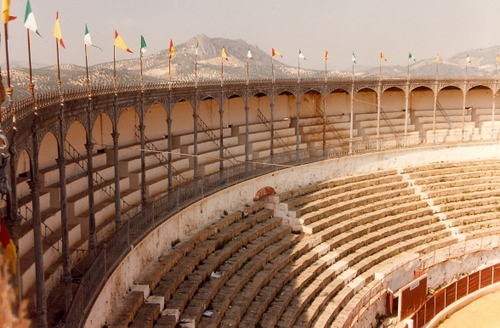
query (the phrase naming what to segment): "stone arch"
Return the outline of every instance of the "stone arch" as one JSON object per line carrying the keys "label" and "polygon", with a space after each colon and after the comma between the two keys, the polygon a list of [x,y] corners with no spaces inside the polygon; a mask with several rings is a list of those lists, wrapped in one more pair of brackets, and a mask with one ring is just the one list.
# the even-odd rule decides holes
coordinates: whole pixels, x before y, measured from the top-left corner
{"label": "stone arch", "polygon": [[239,126],[245,124],[245,100],[241,97],[237,95],[233,95],[227,99],[224,103],[223,107],[224,111],[224,118],[223,120],[225,125],[232,126]]}
{"label": "stone arch", "polygon": [[392,87],[385,90],[380,96],[381,110],[385,112],[390,112],[405,111],[406,105],[405,91],[400,88],[396,87]]}
{"label": "stone arch", "polygon": [[[86,149],[85,145],[87,141],[86,138],[86,133],[84,125],[79,121],[74,121],[68,128],[65,139],[64,144],[65,149],[71,152],[74,150],[79,154],[74,156],[84,157],[86,153]],[[66,151],[64,155],[66,159],[70,158]],[[70,146],[71,150],[67,148]]]}
{"label": "stone arch", "polygon": [[207,125],[209,129],[215,129],[220,127],[219,101],[216,99],[211,97],[207,97],[202,100],[199,104],[198,109],[198,115],[201,120]]}
{"label": "stone arch", "polygon": [[175,103],[172,109],[171,113],[172,125],[172,129],[171,134],[174,136],[182,135],[192,133],[193,129],[193,108],[192,103],[186,100],[182,100]]}
{"label": "stone arch", "polygon": [[409,102],[409,110],[411,111],[426,110],[433,109],[434,105],[434,90],[424,86],[419,87],[415,88],[410,91]]}
{"label": "stone arch", "polygon": [[39,170],[43,170],[56,165],[56,160],[58,157],[58,144],[56,136],[51,132],[47,132],[43,137],[39,149]]}
{"label": "stone arch", "polygon": [[30,189],[28,183],[31,177],[30,178],[31,155],[26,149],[22,149],[19,154],[16,166],[17,180],[16,178],[17,186],[17,198],[20,199],[30,194]]}
{"label": "stone arch", "polygon": [[145,111],[144,116],[144,121],[145,129],[144,134],[148,140],[156,140],[164,137],[168,134],[167,127],[167,113],[166,109],[162,104],[158,103],[154,103],[149,106]]}
{"label": "stone arch", "polygon": [[463,106],[463,92],[460,88],[453,86],[447,86],[441,89],[440,89],[437,96],[438,108],[441,108],[445,110],[452,109],[461,109]]}
{"label": "stone arch", "polygon": [[92,130],[92,141],[95,145],[94,150],[99,151],[99,150],[110,149],[113,147],[112,130],[113,132],[112,122],[111,118],[105,113],[101,113],[97,118],[94,123]]}
{"label": "stone arch", "polygon": [[324,108],[323,96],[319,91],[312,89],[301,95],[300,100],[300,118],[322,117],[322,115]]}
{"label": "stone arch", "polygon": [[351,103],[351,96],[349,92],[344,89],[338,88],[340,89],[335,89],[328,93],[327,98],[326,116],[335,115],[349,115],[350,111]]}
{"label": "stone arch", "polygon": [[118,125],[117,130],[119,134],[119,142],[120,146],[126,146],[138,143],[140,140],[137,136],[139,133],[138,127],[140,122],[138,113],[135,108],[131,107],[126,107],[121,113],[118,120]]}
{"label": "stone arch", "polygon": [[377,96],[378,98],[377,92],[370,88],[365,88],[358,90],[354,96],[354,110],[353,108],[354,113],[372,113],[377,112]]}

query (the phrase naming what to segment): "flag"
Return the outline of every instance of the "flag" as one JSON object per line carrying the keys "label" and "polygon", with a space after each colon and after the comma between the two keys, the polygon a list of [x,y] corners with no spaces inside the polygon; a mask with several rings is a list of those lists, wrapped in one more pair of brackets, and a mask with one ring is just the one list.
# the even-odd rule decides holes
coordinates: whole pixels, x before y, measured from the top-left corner
{"label": "flag", "polygon": [[117,47],[121,49],[130,53],[132,53],[132,52],[127,46],[124,41],[115,29],[115,39],[114,43],[115,47]]}
{"label": "flag", "polygon": [[2,3],[2,12],[3,20],[4,24],[6,24],[10,21],[16,19],[16,16],[10,16],[10,0],[3,0]]}
{"label": "flag", "polygon": [[221,54],[222,59],[226,60],[227,62],[228,60],[228,58],[225,47],[223,44]]}
{"label": "flag", "polygon": [[417,61],[416,60],[416,58],[411,54],[413,53],[409,53],[409,60]]}
{"label": "flag", "polygon": [[300,59],[302,59],[306,60],[305,56],[303,54],[299,48],[299,55],[298,55]]}
{"label": "flag", "polygon": [[54,28],[54,36],[58,41],[60,45],[64,48],[65,48],[65,46],[62,37],[59,20],[58,13],[57,11],[56,14],[56,20]]}
{"label": "flag", "polygon": [[169,52],[169,59],[171,59],[175,52],[174,44],[173,43],[172,39],[170,39]]}
{"label": "flag", "polygon": [[195,55],[197,59],[198,56],[198,41],[197,41],[195,51]]}
{"label": "flag", "polygon": [[439,63],[440,61],[440,56],[437,52],[436,59],[436,63]]}
{"label": "flag", "polygon": [[87,24],[85,24],[85,28],[84,43],[86,45],[95,47],[101,50],[101,51],[103,50],[99,47],[95,45],[93,45],[91,39]]}
{"label": "flag", "polygon": [[248,46],[247,57],[249,59],[253,59],[252,54],[249,47]]}
{"label": "flag", "polygon": [[466,60],[468,64],[471,63],[471,59],[469,54],[467,54]]}
{"label": "flag", "polygon": [[356,58],[354,52],[352,54],[352,63],[355,64],[356,64]]}
{"label": "flag", "polygon": [[496,62],[500,62],[500,57],[497,53],[496,56]]}
{"label": "flag", "polygon": [[277,51],[273,48],[272,49],[272,57],[277,56],[281,56],[279,57],[283,58],[283,55],[282,55]]}
{"label": "flag", "polygon": [[30,1],[28,0],[26,6],[24,24],[25,27],[31,31],[41,36],[38,30],[34,15],[31,8]]}
{"label": "flag", "polygon": [[328,61],[329,59],[329,53],[327,50],[325,53],[325,61]]}
{"label": "flag", "polygon": [[381,51],[380,54],[380,58],[384,60],[385,61],[387,61],[387,59]]}
{"label": "flag", "polygon": [[141,42],[140,53],[140,57],[144,56],[143,55],[147,50],[147,45],[145,40],[143,36],[141,34]]}
{"label": "flag", "polygon": [[11,262],[11,267],[13,275],[14,274],[16,273],[16,259],[17,253],[15,245],[12,239],[11,238],[9,233],[4,222],[4,218],[2,216],[1,223],[1,228],[0,235],[1,243],[4,249],[4,259]]}

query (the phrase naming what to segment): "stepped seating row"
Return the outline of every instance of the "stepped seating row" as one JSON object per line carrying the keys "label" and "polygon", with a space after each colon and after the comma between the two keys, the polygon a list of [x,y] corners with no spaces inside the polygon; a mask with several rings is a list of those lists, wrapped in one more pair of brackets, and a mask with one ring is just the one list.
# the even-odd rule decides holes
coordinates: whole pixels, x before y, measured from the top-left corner
{"label": "stepped seating row", "polygon": [[[191,298],[199,285],[205,280],[212,280],[230,276],[223,274],[221,267],[231,255],[236,253],[260,235],[280,227],[280,218],[272,218],[272,211],[264,208],[264,204],[259,202],[246,208],[250,216],[244,218],[240,211],[227,216],[213,223],[191,236],[189,240],[176,244],[159,259],[159,264],[155,263],[149,266],[139,278],[134,281],[137,286],[147,286],[147,290],[152,292],[152,295],[164,299],[164,304],[171,300],[170,306],[186,306],[186,300],[179,296],[187,297],[187,302]],[[134,319],[135,313],[130,314],[125,306],[121,311],[116,311],[108,321],[110,326],[128,325],[132,320],[139,321]],[[188,292],[178,296],[175,301],[169,299],[180,285]],[[217,270],[221,275],[217,278],[208,278]],[[134,294],[127,297],[135,298]],[[198,274],[194,274],[195,269]]]}
{"label": "stepped seating row", "polygon": [[[480,163],[436,164],[421,168],[403,170],[401,174],[394,170],[337,179],[272,196],[276,206],[275,215],[284,217],[298,234],[290,234],[290,228],[279,226],[253,234],[252,240],[240,241],[239,237],[246,239],[246,234],[242,233],[233,241],[227,243],[228,249],[209,253],[198,251],[184,261],[164,266],[156,276],[156,288],[150,283],[152,293],[137,298],[136,302],[158,296],[164,300],[153,308],[146,302],[137,312],[131,326],[144,325],[145,317],[149,318],[147,326],[164,327],[225,327],[234,326],[321,327],[328,326],[341,327],[363,295],[377,284],[375,275],[406,262],[408,254],[425,254],[450,245],[460,240],[500,232],[495,207],[500,188],[488,186],[487,181],[494,181],[500,174],[500,162],[486,161]],[[213,271],[220,271],[216,278],[208,278]],[[471,213],[478,208],[481,215]],[[454,216],[453,211],[465,211]]]}
{"label": "stepped seating row", "polygon": [[[86,160],[66,160],[66,184],[70,245],[73,261],[77,263],[83,254],[80,249],[88,248],[87,239],[89,229],[88,220],[89,216],[88,201],[88,180],[85,170],[87,166]],[[42,225],[42,234],[44,238],[44,266],[47,271],[57,272],[60,263],[62,238],[60,202],[60,190],[59,171],[56,165],[40,171],[42,183],[40,198]],[[115,212],[114,197],[114,168],[113,151],[109,149],[95,153],[93,157],[94,179],[94,206],[98,240],[103,240],[113,233]],[[31,196],[27,178],[20,178],[18,182],[19,208],[23,218],[19,242],[19,251],[24,291],[25,296],[34,286],[35,269],[33,248],[34,244],[32,225],[32,209]],[[119,155],[120,192],[122,200],[122,215],[140,203],[141,171],[141,154],[140,143],[120,148]],[[148,147],[152,152],[145,152],[146,178],[146,191],[148,198],[153,198],[166,192],[168,186],[165,182],[167,175],[166,156],[158,152],[167,148],[167,139],[148,141]],[[180,156],[181,150],[177,148],[172,154],[173,176],[173,187],[193,178],[193,170],[190,166],[188,158]],[[57,279],[51,278],[46,273],[47,279],[55,283]],[[47,291],[52,288],[47,284]]]}

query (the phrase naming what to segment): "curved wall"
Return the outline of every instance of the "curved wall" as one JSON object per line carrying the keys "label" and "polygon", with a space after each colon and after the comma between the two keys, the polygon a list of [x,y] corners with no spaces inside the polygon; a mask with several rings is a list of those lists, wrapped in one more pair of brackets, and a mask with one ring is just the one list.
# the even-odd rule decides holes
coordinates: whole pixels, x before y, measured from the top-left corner
{"label": "curved wall", "polygon": [[171,218],[143,239],[127,256],[113,273],[94,304],[86,323],[90,327],[104,326],[106,317],[119,303],[120,299],[131,287],[134,281],[148,264],[156,263],[155,259],[161,255],[163,251],[169,248],[172,241],[176,239],[185,240],[189,238],[189,234],[218,219],[223,211],[233,212],[246,204],[250,204],[257,190],[264,186],[271,186],[279,193],[338,177],[361,174],[380,170],[395,169],[438,162],[463,161],[500,158],[500,144],[473,144],[449,145],[442,147],[432,146],[366,154],[328,160],[286,169],[250,180],[228,188],[208,197],[184,210]]}

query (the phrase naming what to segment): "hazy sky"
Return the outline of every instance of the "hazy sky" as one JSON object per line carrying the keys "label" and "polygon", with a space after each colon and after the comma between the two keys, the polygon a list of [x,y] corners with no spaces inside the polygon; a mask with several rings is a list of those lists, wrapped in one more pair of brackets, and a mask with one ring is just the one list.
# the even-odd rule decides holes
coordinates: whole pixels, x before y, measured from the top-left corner
{"label": "hazy sky", "polygon": [[[459,52],[477,48],[484,48],[500,44],[500,0],[419,0],[415,1],[399,0],[223,0],[31,0],[31,5],[42,38],[32,34],[32,57],[34,63],[52,65],[56,63],[54,34],[55,12],[59,11],[60,28],[67,48],[60,51],[60,63],[70,63],[84,66],[84,29],[87,22],[93,43],[101,47],[104,51],[92,47],[89,52],[89,65],[113,60],[114,29],[116,29],[134,54],[118,50],[117,59],[138,58],[141,34],[145,37],[148,45],[148,55],[168,47],[170,38],[178,45],[201,33],[211,37],[220,37],[243,40],[256,45],[270,54],[272,46],[285,56],[282,60],[285,64],[296,66],[299,47],[308,61],[301,61],[302,68],[323,69],[325,50],[330,52],[328,69],[349,70],[351,66],[351,52],[355,53],[358,65],[379,66],[379,54],[381,50],[388,60],[387,65],[407,65],[409,51],[418,59],[435,58],[437,52],[444,59]],[[9,23],[9,50],[11,62],[28,62],[26,30],[23,26],[26,0],[11,0],[11,14],[18,18]],[[6,66],[3,30],[0,52],[1,66]],[[226,50],[231,57],[231,49]]]}

